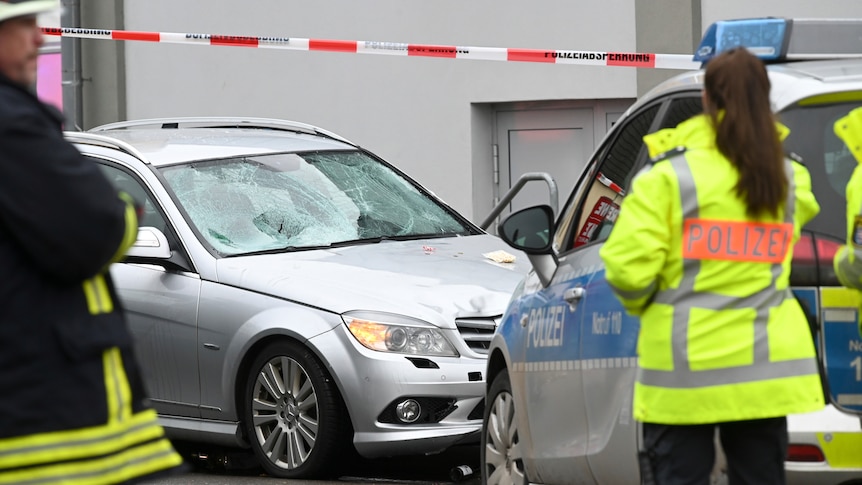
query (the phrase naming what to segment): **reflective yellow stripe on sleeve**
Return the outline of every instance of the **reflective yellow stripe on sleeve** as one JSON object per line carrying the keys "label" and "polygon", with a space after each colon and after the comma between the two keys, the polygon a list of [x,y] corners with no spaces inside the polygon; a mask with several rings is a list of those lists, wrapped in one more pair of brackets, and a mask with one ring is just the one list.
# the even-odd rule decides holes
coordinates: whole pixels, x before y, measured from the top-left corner
{"label": "reflective yellow stripe on sleeve", "polygon": [[103,361],[105,372],[105,386],[107,395],[108,411],[108,420],[109,424],[115,422],[127,420],[131,418],[131,392],[123,364],[121,355],[119,349],[115,347],[106,351],[103,355]]}
{"label": "reflective yellow stripe on sleeve", "polygon": [[103,313],[111,313],[114,309],[112,299],[106,282],[103,275],[99,274],[90,279],[83,282],[83,287],[87,302],[89,312],[93,315],[97,315]]}
{"label": "reflective yellow stripe on sleeve", "polygon": [[137,238],[138,228],[139,223],[134,205],[134,200],[127,194],[122,192],[118,195],[122,200],[126,202],[125,219],[125,231],[120,245],[116,254],[112,257],[111,262],[117,262],[122,260],[126,252],[135,242]]}

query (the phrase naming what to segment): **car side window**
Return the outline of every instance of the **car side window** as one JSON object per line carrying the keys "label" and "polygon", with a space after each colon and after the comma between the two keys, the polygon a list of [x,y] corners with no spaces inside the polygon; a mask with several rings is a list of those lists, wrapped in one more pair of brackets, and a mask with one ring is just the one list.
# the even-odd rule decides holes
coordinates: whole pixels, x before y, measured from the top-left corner
{"label": "car side window", "polygon": [[97,162],[98,165],[104,174],[117,190],[125,192],[131,196],[138,204],[142,204],[144,208],[143,215],[138,223],[140,227],[147,226],[154,227],[164,232],[166,231],[166,221],[156,208],[146,190],[139,180],[129,173],[117,167]]}
{"label": "car side window", "polygon": [[701,96],[690,95],[690,96],[676,98],[671,101],[658,129],[671,128],[695,115],[701,114],[703,110]]}
{"label": "car side window", "polygon": [[572,198],[569,202],[570,206],[565,212],[566,220],[562,221],[558,233],[557,247],[563,250],[570,250],[591,242],[604,239],[608,236],[619,211],[619,206],[625,194],[625,189],[639,164],[640,158],[645,157],[643,138],[649,131],[660,108],[661,104],[654,104],[629,117],[619,125],[617,136],[613,137],[606,149],[600,152],[600,158],[588,175],[588,186],[582,197]]}

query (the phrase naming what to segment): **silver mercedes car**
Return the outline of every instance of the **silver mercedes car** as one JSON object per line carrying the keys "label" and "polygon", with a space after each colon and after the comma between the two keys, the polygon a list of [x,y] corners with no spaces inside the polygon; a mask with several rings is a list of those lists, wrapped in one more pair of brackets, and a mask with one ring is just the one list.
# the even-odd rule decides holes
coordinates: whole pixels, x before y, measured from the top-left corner
{"label": "silver mercedes car", "polygon": [[100,166],[117,188],[135,197],[142,209],[137,243],[111,271],[136,341],[136,350],[152,400],[171,439],[251,448],[265,472],[275,477],[310,478],[336,474],[342,458],[355,451],[365,457],[436,453],[460,443],[479,442],[482,420],[487,347],[512,292],[530,266],[519,254],[471,223],[398,169],[338,135],[307,124],[272,119],[182,118],[121,122],[67,135],[80,151]]}

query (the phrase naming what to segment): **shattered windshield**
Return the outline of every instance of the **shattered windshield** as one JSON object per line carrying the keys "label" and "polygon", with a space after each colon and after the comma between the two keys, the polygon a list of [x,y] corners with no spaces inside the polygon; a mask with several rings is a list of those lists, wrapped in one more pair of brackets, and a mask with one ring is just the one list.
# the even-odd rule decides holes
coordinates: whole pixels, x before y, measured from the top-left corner
{"label": "shattered windshield", "polygon": [[162,173],[193,224],[206,241],[219,253],[227,255],[274,250],[327,246],[362,240],[402,239],[470,234],[471,230],[447,210],[387,166],[359,151],[340,151],[260,155],[200,162],[163,168]]}

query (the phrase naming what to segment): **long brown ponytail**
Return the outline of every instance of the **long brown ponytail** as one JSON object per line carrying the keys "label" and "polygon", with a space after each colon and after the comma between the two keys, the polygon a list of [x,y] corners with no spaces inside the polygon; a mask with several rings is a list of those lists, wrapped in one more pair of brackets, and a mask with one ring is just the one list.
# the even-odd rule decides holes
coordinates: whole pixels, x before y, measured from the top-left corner
{"label": "long brown ponytail", "polygon": [[706,95],[705,112],[711,119],[716,131],[716,147],[739,171],[739,180],[735,187],[735,194],[746,202],[748,216],[754,218],[767,214],[777,217],[787,195],[788,185],[784,169],[783,149],[777,132],[769,98],[770,84],[764,64],[756,57],[743,48],[737,48],[715,57],[707,64],[704,83]]}

